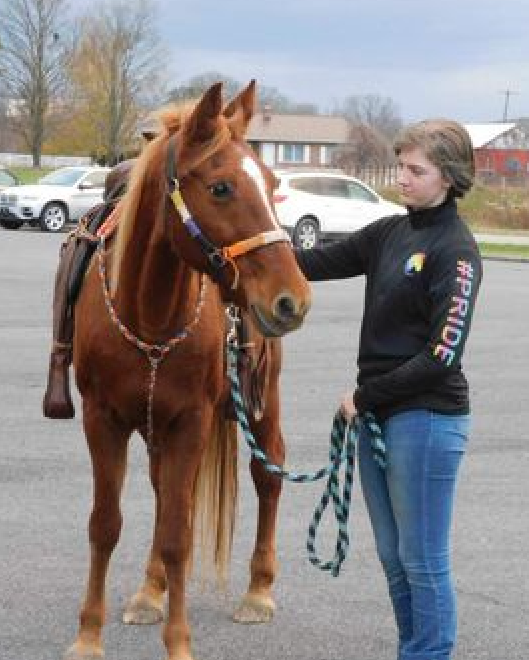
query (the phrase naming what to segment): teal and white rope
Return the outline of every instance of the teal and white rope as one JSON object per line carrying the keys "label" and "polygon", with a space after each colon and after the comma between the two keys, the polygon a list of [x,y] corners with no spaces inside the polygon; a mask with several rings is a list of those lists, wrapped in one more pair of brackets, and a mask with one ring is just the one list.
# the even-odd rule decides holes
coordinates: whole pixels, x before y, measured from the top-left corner
{"label": "teal and white rope", "polygon": [[[358,431],[356,424],[348,424],[342,413],[338,410],[334,418],[331,435],[330,458],[334,466],[337,457],[343,456],[345,438],[345,458],[346,462],[343,489],[340,497],[339,466],[330,472],[326,488],[316,509],[309,527],[306,545],[310,562],[322,570],[329,571],[336,578],[347,554],[349,543],[348,521],[350,508]],[[323,562],[318,558],[315,545],[317,528],[331,497],[333,502],[335,515],[338,526],[338,534],[333,559]]]}
{"label": "teal and white rope", "polygon": [[[306,545],[311,563],[322,570],[330,571],[333,576],[338,576],[342,564],[346,556],[349,545],[348,522],[350,507],[356,450],[360,423],[368,431],[374,458],[381,468],[385,468],[385,446],[380,427],[371,413],[367,413],[349,423],[339,410],[335,415],[331,431],[330,462],[328,466],[311,473],[300,473],[288,470],[270,462],[265,453],[258,445],[250,429],[243,400],[241,396],[237,371],[237,347],[228,343],[228,365],[227,374],[231,384],[231,394],[237,419],[253,457],[261,463],[269,473],[296,483],[306,483],[315,481],[328,476],[327,486],[315,511],[309,527]],[[333,501],[335,514],[338,525],[338,535],[333,559],[323,563],[317,556],[315,545],[317,528],[331,497]],[[344,460],[346,464],[343,491],[340,495],[339,475],[340,467]]]}

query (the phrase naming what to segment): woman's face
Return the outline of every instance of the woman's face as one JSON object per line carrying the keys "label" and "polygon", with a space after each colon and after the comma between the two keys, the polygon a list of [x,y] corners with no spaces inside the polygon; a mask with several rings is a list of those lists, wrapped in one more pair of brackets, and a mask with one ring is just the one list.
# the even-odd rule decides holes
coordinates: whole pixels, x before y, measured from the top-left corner
{"label": "woman's face", "polygon": [[429,160],[420,148],[413,148],[401,151],[398,157],[398,164],[397,183],[402,203],[414,209],[428,208],[436,206],[443,202],[450,187],[450,183],[443,177],[438,167]]}

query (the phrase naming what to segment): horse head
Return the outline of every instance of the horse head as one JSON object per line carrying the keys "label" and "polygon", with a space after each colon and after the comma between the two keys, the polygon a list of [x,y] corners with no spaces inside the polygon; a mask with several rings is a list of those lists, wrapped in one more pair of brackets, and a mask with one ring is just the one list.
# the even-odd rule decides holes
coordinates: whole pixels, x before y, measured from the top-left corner
{"label": "horse head", "polygon": [[[272,201],[272,193],[276,183],[274,175],[260,160],[243,138],[254,112],[255,84],[253,80],[236,98],[223,108],[221,82],[211,86],[194,106],[186,111],[164,110],[159,116],[161,131],[145,147],[132,173],[131,186],[145,189],[145,178],[150,179],[159,194],[160,199],[158,204],[159,228],[155,231],[162,233],[178,257],[194,269],[207,273],[220,285],[224,300],[234,302],[250,312],[258,328],[265,336],[279,336],[300,326],[310,305],[310,287],[297,266],[288,236],[279,225]],[[150,213],[155,213],[151,190]]]}

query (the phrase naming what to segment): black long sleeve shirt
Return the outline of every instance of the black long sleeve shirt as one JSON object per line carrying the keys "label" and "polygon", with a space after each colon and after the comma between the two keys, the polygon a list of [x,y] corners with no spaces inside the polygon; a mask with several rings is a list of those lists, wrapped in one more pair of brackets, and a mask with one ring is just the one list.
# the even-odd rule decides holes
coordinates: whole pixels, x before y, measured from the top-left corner
{"label": "black long sleeve shirt", "polygon": [[455,201],[450,198],[439,206],[381,219],[352,234],[344,240],[305,251],[296,249],[296,258],[302,271],[309,280],[316,281],[366,275],[366,284],[358,359],[358,386],[354,396],[355,404],[359,413],[369,410],[382,419],[400,411],[419,408],[450,414],[463,414],[469,411],[468,384],[461,367],[461,360],[482,275],[481,257],[475,240],[465,223],[459,218]]}

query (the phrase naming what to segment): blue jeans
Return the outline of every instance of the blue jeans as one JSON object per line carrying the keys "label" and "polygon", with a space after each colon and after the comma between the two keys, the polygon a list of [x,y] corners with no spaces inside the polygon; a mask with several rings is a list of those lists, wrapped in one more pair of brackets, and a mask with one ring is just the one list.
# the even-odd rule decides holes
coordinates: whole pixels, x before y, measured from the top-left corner
{"label": "blue jeans", "polygon": [[449,660],[456,639],[456,600],[451,578],[449,540],[457,473],[467,442],[470,422],[469,415],[444,415],[425,410],[414,410],[396,414],[381,424],[385,441],[387,466],[384,472],[374,460],[369,440],[363,430],[359,439],[359,469],[363,492],[375,538],[377,552],[385,573],[399,634],[398,660]]}

